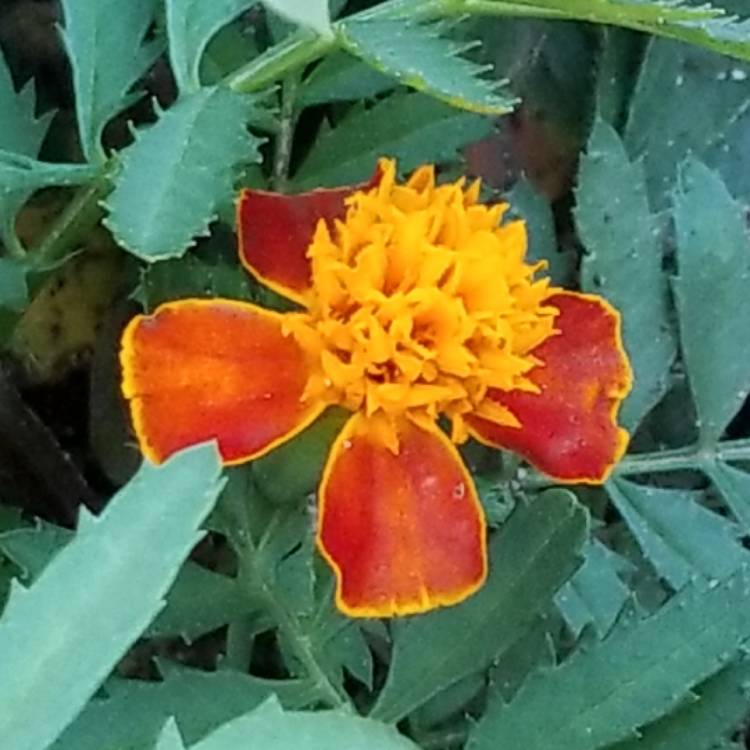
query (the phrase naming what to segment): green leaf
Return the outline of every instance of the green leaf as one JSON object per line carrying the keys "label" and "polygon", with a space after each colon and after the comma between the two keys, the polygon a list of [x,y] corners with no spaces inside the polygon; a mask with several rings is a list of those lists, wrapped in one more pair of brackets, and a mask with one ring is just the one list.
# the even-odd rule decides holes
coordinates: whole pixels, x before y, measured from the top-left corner
{"label": "green leaf", "polygon": [[398,93],[368,108],[354,107],[336,127],[320,136],[310,154],[293,178],[294,189],[300,190],[359,182],[370,177],[379,158],[385,155],[398,159],[400,171],[408,171],[425,162],[446,162],[456,159],[458,150],[464,146],[489,134],[493,126],[490,119],[461,111],[419,94]]}
{"label": "green leaf", "polygon": [[263,0],[264,5],[293,23],[310,29],[323,36],[332,36],[328,4],[328,0]]}
{"label": "green leaf", "polygon": [[223,88],[205,88],[191,95],[180,98],[174,106],[163,114],[155,125],[139,134],[134,144],[124,151],[122,169],[115,181],[115,189],[105,202],[110,214],[105,221],[118,243],[135,255],[150,262],[183,254],[196,235],[207,233],[209,224],[215,219],[218,204],[232,197],[236,165],[258,159],[258,141],[244,128],[253,101]]}
{"label": "green leaf", "polygon": [[702,46],[724,54],[750,60],[750,20],[739,20],[733,16],[726,15],[724,9],[706,4],[693,5],[688,1],[674,0],[555,0],[488,0],[477,2],[473,0],[460,0],[452,4],[452,12],[476,12],[518,15],[524,7],[538,9],[542,17],[566,19],[623,26],[627,28],[667,37]]}
{"label": "green leaf", "polygon": [[[232,621],[238,617],[248,614],[251,604],[241,586],[236,580],[209,570],[191,561],[187,561],[180,570],[166,597],[166,605],[144,633],[146,637],[179,636],[191,641]],[[0,535],[0,550],[24,572],[24,582],[30,582],[36,580],[48,564],[74,537],[73,533],[65,529],[41,522],[37,527],[14,530]]]}
{"label": "green leaf", "polygon": [[705,445],[717,441],[750,392],[750,348],[742,345],[750,326],[750,296],[746,293],[750,282],[750,252],[744,208],[734,201],[720,177],[699,161],[689,158],[681,167],[679,184],[674,197],[678,271],[674,286],[680,321],[680,332],[683,355],[698,414],[701,440]]}
{"label": "green leaf", "polygon": [[[732,187],[741,186],[744,195],[750,195],[750,174],[741,163],[746,150],[745,137],[750,117],[750,66],[707,51],[663,40],[653,40],[647,48],[633,93],[623,138],[631,158],[641,158],[645,169],[651,206],[654,211],[663,211],[671,206],[671,192],[677,179],[677,165],[690,153],[720,170],[727,180],[731,177]],[[702,102],[700,107],[695,106],[696,101]]]}
{"label": "green leaf", "polygon": [[[52,116],[52,112],[40,118],[35,117],[36,104],[32,83],[27,84],[19,93],[15,91],[10,73],[0,49],[0,150],[24,156],[33,157],[37,155],[47,131]],[[0,240],[13,249],[17,244],[14,223],[16,213],[28,198],[28,192],[22,191],[2,190],[0,194]],[[5,179],[0,170],[0,184],[5,185]]]}
{"label": "green leaf", "polygon": [[706,465],[701,467],[706,471],[742,528],[744,534],[750,534],[750,474],[717,460],[715,463]]}
{"label": "green leaf", "polygon": [[392,76],[400,83],[407,85],[456,107],[483,114],[500,115],[509,113],[517,103],[515,99],[500,90],[505,82],[494,81],[481,77],[488,69],[466,59],[460,55],[475,45],[457,42],[441,35],[446,30],[443,24],[424,25],[402,20],[359,19],[355,17],[338,23],[338,33],[341,44],[352,54],[382,73]]}
{"label": "green leaf", "polygon": [[676,354],[676,338],[670,319],[669,291],[666,278],[662,271],[662,247],[659,224],[649,208],[642,165],[630,163],[617,131],[597,118],[579,171],[575,217],[578,230],[586,251],[582,264],[582,286],[584,290],[603,295],[622,315],[623,338],[634,372],[633,389],[623,405],[620,420],[632,432],[645,415],[663,396],[669,385],[669,371]]}
{"label": "green leaf", "polygon": [[81,146],[87,161],[104,160],[100,136],[107,122],[130,103],[129,90],[144,74],[156,57],[157,47],[155,43],[144,44],[144,39],[154,16],[155,0],[98,0],[94,2],[81,2],[77,0],[61,0],[65,23],[63,38],[71,64],[76,102],[76,110]]}
{"label": "green leaf", "polygon": [[159,735],[155,750],[185,750],[185,746],[174,719],[170,718],[167,722]]}
{"label": "green leaf", "polygon": [[499,748],[521,748],[527,750],[594,750],[634,735],[637,728],[664,715],[691,696],[691,689],[730,662],[750,636],[750,573],[744,568],[722,583],[692,582],[650,618],[620,622],[607,639],[578,650],[557,668],[538,672],[529,679],[508,705],[497,694],[469,739],[467,750],[487,750]]}
{"label": "green leaf", "polygon": [[717,742],[738,727],[747,715],[748,703],[748,683],[750,679],[750,662],[744,660],[728,667],[702,684],[695,690],[697,699],[677,708],[674,712],[643,729],[641,737],[613,745],[609,750],[718,750]]}
{"label": "green leaf", "polygon": [[179,89],[183,94],[197,91],[200,87],[199,70],[203,54],[214,35],[249,6],[253,5],[255,0],[215,0],[207,3],[200,0],[166,0],[166,22],[169,45],[169,56],[172,69]]}
{"label": "green leaf", "polygon": [[587,532],[589,516],[571,493],[561,490],[549,490],[527,504],[519,504],[490,545],[490,576],[481,590],[461,605],[400,623],[396,629],[391,666],[386,683],[370,716],[389,722],[397,721],[458,680],[485,667],[523,637],[538,614],[549,605],[555,592],[570,575],[578,562],[578,554]]}
{"label": "green leaf", "polygon": [[511,211],[525,221],[528,235],[529,246],[527,256],[529,262],[544,260],[548,262],[548,267],[542,274],[550,276],[554,284],[562,286],[569,286],[573,279],[577,259],[575,253],[562,251],[558,246],[554,215],[549,201],[540,193],[533,186],[526,178],[522,177],[515,184],[508,196]]}
{"label": "green leaf", "polygon": [[174,666],[162,667],[164,682],[129,680],[111,681],[107,687],[110,698],[92,700],[49,750],[113,750],[150,747],[167,718],[174,717],[182,735],[188,744],[195,743],[220,726],[259,705],[271,695],[276,695],[286,707],[299,708],[314,702],[316,695],[314,689],[302,680],[267,680],[228,670],[208,672]]}
{"label": "green leaf", "polygon": [[597,540],[593,539],[588,542],[584,548],[584,563],[555,597],[555,602],[575,638],[579,636],[584,627],[591,624],[598,636],[603,639],[614,624],[625,603],[631,597],[631,592],[618,576],[618,562],[618,556]]}
{"label": "green leaf", "polygon": [[660,576],[677,590],[697,576],[707,580],[723,579],[748,562],[748,554],[738,542],[740,531],[732,522],[700,504],[701,493],[688,490],[664,489],[640,485],[621,479],[607,482],[606,488],[613,502],[631,530],[643,552]]}
{"label": "green leaf", "polygon": [[303,107],[338,101],[350,101],[366,99],[394,88],[396,84],[391,77],[377,71],[348,54],[341,52],[335,52],[326,56],[304,81],[297,99],[297,105]]}
{"label": "green leaf", "polygon": [[345,748],[349,750],[417,750],[417,746],[400,734],[394,728],[369,719],[331,711],[307,712],[284,712],[276,699],[270,699],[256,710],[225,725],[194,746],[193,750],[232,750],[236,748],[253,746],[267,750],[328,750],[334,748]]}
{"label": "green leaf", "polygon": [[200,537],[197,528],[211,509],[221,489],[219,458],[214,446],[204,445],[182,452],[159,468],[145,463],[133,480],[117,494],[99,518],[82,513],[76,537],[53,561],[30,589],[14,586],[0,622],[0,656],[4,678],[0,678],[0,744],[19,750],[44,750],[74,718],[127,649],[143,631],[163,605],[163,598],[181,564]]}
{"label": "green leaf", "polygon": [[99,174],[97,168],[85,165],[55,163],[39,161],[30,157],[6,151],[0,149],[0,182],[4,188],[15,193],[29,194],[33,191],[44,187],[59,186],[70,186],[82,184],[91,180]]}

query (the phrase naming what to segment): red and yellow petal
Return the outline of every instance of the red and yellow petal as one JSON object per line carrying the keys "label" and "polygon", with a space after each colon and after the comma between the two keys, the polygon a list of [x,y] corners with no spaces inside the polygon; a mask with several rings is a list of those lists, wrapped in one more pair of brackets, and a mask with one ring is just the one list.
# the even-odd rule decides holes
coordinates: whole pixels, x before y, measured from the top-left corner
{"label": "red and yellow petal", "polygon": [[394,454],[368,425],[367,417],[356,415],[351,418],[332,447],[319,492],[318,547],[337,575],[336,604],[346,615],[360,617],[382,617],[411,614],[458,603],[476,591],[484,581],[487,573],[485,520],[472,479],[452,443],[440,430],[426,431],[405,420],[398,425],[399,453]]}
{"label": "red and yellow petal", "polygon": [[304,305],[311,286],[311,264],[306,254],[319,220],[331,223],[336,219],[343,219],[346,211],[345,200],[356,191],[373,187],[379,182],[381,173],[378,167],[369,183],[330,189],[317,189],[309,192],[293,195],[246,189],[241,192],[237,205],[237,228],[239,240],[239,253],[242,264],[255,278],[283,296]]}
{"label": "red and yellow petal", "polygon": [[466,420],[470,434],[486,444],[516,452],[546,474],[565,482],[602,483],[627,449],[628,433],[617,425],[617,413],[632,384],[632,372],[620,337],[620,314],[599,296],[562,292],[550,297],[546,302],[560,310],[554,325],[559,332],[548,339],[532,352],[543,364],[532,370],[528,376],[540,388],[538,393],[517,391],[507,392],[492,389],[488,395],[497,404],[510,410],[520,423],[520,427],[503,426],[471,415]]}
{"label": "red and yellow petal", "polygon": [[210,439],[216,439],[224,464],[234,464],[258,457],[300,432],[322,412],[324,405],[302,399],[308,376],[306,357],[294,339],[282,334],[282,315],[247,303],[219,299],[207,300],[188,299],[161,305],[151,316],[138,315],[130,322],[123,335],[120,357],[123,371],[123,393],[129,401],[135,431],[144,455],[154,462],[161,462],[180,449]]}

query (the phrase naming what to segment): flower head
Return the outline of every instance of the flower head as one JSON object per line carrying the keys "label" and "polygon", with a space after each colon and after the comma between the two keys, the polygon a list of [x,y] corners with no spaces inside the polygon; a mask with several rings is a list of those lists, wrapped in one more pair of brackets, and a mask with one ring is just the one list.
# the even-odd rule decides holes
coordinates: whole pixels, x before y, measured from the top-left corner
{"label": "flower head", "polygon": [[[231,300],[182,300],[159,307],[152,316],[136,316],[123,335],[123,391],[130,400],[135,429],[145,454],[157,461],[192,443],[215,437],[226,464],[251,460],[296,435],[331,405],[343,406],[353,414],[334,444],[324,470],[319,493],[318,547],[338,575],[337,603],[345,613],[362,616],[406,614],[461,601],[478,588],[486,576],[485,522],[473,483],[454,446],[472,436],[489,445],[517,451],[543,471],[563,481],[601,482],[625,450],[628,435],[615,423],[618,407],[630,388],[631,372],[621,344],[618,313],[600,298],[556,289],[538,275],[545,265],[526,263],[526,232],[522,221],[502,222],[507,204],[480,205],[478,183],[436,184],[433,167],[420,167],[404,185],[397,182],[394,162],[384,159],[368,185],[289,196],[246,190],[237,205],[241,260],[253,275],[302,305],[303,310],[282,314]],[[437,423],[441,415],[451,422],[450,440]]]}

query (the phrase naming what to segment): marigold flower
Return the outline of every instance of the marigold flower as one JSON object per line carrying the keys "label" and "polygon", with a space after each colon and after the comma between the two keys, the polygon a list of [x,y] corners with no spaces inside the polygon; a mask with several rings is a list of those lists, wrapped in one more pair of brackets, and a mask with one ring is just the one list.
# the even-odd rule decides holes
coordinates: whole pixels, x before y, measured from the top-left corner
{"label": "marigold flower", "polygon": [[[526,263],[526,226],[520,221],[502,222],[507,204],[480,205],[478,182],[436,185],[433,166],[419,168],[404,185],[397,182],[395,162],[383,159],[367,185],[288,196],[246,189],[237,203],[241,261],[254,276],[301,305],[301,310],[282,314],[240,301],[185,299],[161,305],[153,314],[136,316],[125,331],[122,344],[123,392],[130,402],[135,431],[145,456],[158,463],[185,446],[214,437],[226,465],[255,459],[296,435],[333,404],[353,413],[331,448],[319,488],[318,547],[337,575],[337,606],[351,616],[401,616],[459,602],[481,587],[487,572],[484,517],[472,479],[454,446],[471,436],[490,446],[516,451],[540,470],[564,482],[602,483],[626,449],[628,434],[616,422],[618,408],[631,386],[631,370],[621,342],[619,313],[600,297],[556,289],[538,275],[545,263]],[[451,422],[450,438],[437,423],[441,416]]]}

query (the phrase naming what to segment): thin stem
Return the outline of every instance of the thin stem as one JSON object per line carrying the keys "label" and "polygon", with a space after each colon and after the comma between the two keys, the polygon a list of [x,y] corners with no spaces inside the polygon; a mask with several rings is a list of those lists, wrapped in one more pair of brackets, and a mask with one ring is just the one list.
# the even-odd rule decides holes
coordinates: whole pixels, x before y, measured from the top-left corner
{"label": "thin stem", "polygon": [[55,220],[39,244],[31,250],[31,256],[36,267],[42,269],[53,265],[75,250],[99,222],[104,214],[99,202],[112,190],[112,179],[115,167],[112,161],[98,177],[88,184],[80,188],[72,200]]}
{"label": "thin stem", "polygon": [[444,750],[464,745],[468,738],[468,729],[458,728],[460,729],[447,730],[424,735],[417,738],[420,747],[424,750]]}
{"label": "thin stem", "polygon": [[227,628],[226,653],[220,667],[247,673],[249,668],[253,650],[254,622],[253,617],[246,617],[230,623]]}
{"label": "thin stem", "polygon": [[[283,634],[290,649],[316,687],[322,701],[331,706],[338,708],[349,707],[351,703],[346,693],[340,688],[330,678],[318,661],[312,642],[296,615],[277,597],[272,584],[266,576],[267,572],[261,561],[258,548],[253,541],[247,507],[247,497],[240,492],[231,492],[230,499],[236,514],[236,525],[232,523],[228,525],[228,532],[240,562],[239,578],[247,588],[251,599],[255,602],[260,594],[268,614]],[[270,523],[274,523],[274,516]]]}
{"label": "thin stem", "polygon": [[287,186],[288,176],[291,158],[296,121],[296,95],[300,76],[296,74],[291,74],[283,81],[279,132],[276,136],[272,172],[272,181],[274,189],[278,192],[284,192]]}
{"label": "thin stem", "polygon": [[[713,447],[698,444],[669,450],[628,455],[614,468],[614,476],[629,476],[641,474],[662,473],[698,469],[702,471],[717,460],[728,461],[750,460],[750,439],[740,439],[722,442]],[[557,485],[556,481],[535,471],[529,471],[521,482],[527,488],[540,488]]]}
{"label": "thin stem", "polygon": [[335,37],[327,37],[313,34],[305,30],[290,35],[278,44],[273,46],[241,68],[234,72],[224,80],[225,85],[235,91],[242,93],[249,93],[258,91],[268,87],[277,81],[299,70],[306,65],[320,58],[333,48],[336,43]]}

